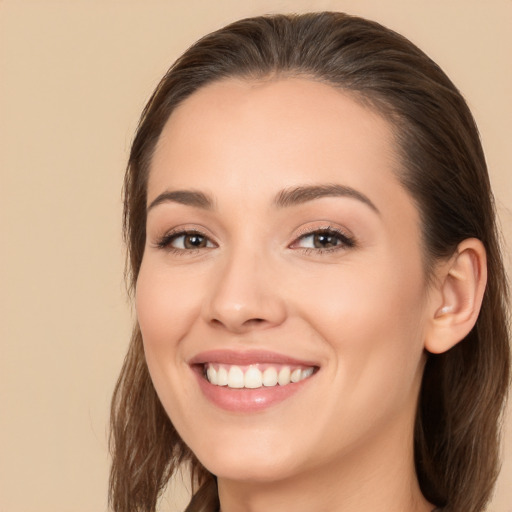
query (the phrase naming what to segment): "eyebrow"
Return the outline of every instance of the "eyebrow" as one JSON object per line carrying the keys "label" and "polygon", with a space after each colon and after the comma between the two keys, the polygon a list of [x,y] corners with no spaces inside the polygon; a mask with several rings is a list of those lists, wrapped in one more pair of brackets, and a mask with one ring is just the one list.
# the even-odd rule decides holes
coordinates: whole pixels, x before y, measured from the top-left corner
{"label": "eyebrow", "polygon": [[167,202],[173,202],[189,206],[191,206],[203,209],[210,210],[214,208],[214,200],[202,192],[191,190],[178,190],[176,191],[166,191],[155,198],[147,208],[147,212],[158,205]]}
{"label": "eyebrow", "polygon": [[321,185],[301,186],[286,189],[278,193],[274,201],[275,206],[280,208],[293,206],[314,200],[326,197],[348,197],[358,200],[368,206],[376,213],[380,215],[380,212],[373,202],[365,195],[352,187],[336,184],[319,184]]}
{"label": "eyebrow", "polygon": [[[336,184],[321,184],[317,185],[300,186],[284,189],[277,194],[273,202],[275,207],[280,208],[290,207],[326,197],[348,197],[358,200],[369,207],[378,214],[380,214],[379,210],[367,196],[352,187]],[[147,208],[147,212],[158,205],[167,202],[172,202],[208,210],[214,210],[214,199],[200,191],[190,190],[177,190],[175,191],[167,191],[161,194],[154,199]]]}

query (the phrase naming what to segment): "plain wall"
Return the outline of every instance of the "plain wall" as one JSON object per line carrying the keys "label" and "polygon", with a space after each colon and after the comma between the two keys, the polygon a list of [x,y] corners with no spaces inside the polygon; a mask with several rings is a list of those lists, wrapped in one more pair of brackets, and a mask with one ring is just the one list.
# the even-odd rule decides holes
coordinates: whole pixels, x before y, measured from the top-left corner
{"label": "plain wall", "polygon": [[[144,1],[0,1],[0,304],[0,512],[105,512],[109,461],[107,441],[109,400],[128,342],[132,318],[123,283],[124,258],[121,237],[121,185],[130,142],[142,107],[164,71],[196,38],[240,17],[278,11],[339,10],[370,17],[406,35],[438,62],[457,84],[469,102],[481,130],[506,242],[512,245],[512,157],[510,124],[512,117],[512,0],[434,0],[242,1],[232,0]],[[491,511],[512,512],[512,432],[509,426],[505,436],[505,461]],[[180,498],[168,493],[161,510],[179,510]],[[506,252],[510,271],[510,250]]]}

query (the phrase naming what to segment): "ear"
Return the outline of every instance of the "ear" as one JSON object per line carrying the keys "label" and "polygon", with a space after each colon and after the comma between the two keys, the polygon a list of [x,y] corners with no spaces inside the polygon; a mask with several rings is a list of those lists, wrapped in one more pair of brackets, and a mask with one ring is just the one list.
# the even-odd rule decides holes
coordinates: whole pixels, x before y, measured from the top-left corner
{"label": "ear", "polygon": [[451,348],[466,337],[474,326],[479,315],[487,280],[486,252],[481,240],[470,238],[460,243],[454,255],[444,264],[437,269],[435,290],[431,297],[433,301],[425,339],[425,347],[427,351],[438,354],[445,352]]}

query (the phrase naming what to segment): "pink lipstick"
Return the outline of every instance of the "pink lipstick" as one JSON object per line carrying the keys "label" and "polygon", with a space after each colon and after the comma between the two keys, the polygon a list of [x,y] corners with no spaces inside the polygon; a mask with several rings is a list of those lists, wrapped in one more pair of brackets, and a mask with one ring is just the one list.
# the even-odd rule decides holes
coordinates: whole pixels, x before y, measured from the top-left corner
{"label": "pink lipstick", "polygon": [[201,390],[206,397],[214,404],[223,409],[234,412],[255,412],[260,411],[283,401],[290,397],[307,385],[319,368],[318,364],[312,361],[303,360],[268,351],[238,351],[219,350],[200,353],[192,358],[189,363],[195,374]]}

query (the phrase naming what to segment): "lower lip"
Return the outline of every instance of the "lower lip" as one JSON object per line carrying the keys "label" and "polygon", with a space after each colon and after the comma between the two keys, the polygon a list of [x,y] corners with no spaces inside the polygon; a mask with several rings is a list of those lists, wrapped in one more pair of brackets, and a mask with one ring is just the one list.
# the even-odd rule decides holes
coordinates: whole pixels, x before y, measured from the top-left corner
{"label": "lower lip", "polygon": [[292,396],[303,388],[314,376],[314,375],[306,379],[296,383],[291,383],[284,386],[262,387],[254,389],[243,388],[239,389],[235,389],[224,386],[213,385],[203,376],[202,372],[195,371],[199,386],[206,398],[215,405],[227,411],[248,413],[261,411],[284,401]]}

